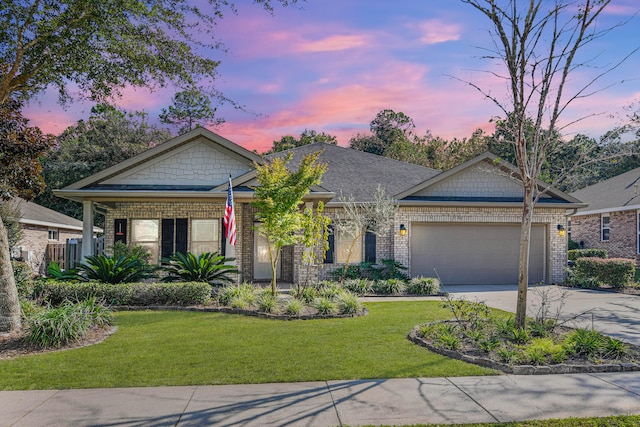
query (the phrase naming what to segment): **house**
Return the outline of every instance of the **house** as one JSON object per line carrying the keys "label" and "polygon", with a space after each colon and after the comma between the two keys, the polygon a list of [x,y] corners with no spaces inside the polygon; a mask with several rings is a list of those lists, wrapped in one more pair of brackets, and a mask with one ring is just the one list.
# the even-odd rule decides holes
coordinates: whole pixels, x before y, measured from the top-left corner
{"label": "house", "polygon": [[[30,266],[33,273],[45,274],[47,266],[47,250],[51,245],[64,244],[69,239],[77,239],[82,238],[83,222],[76,219],[29,201],[14,197],[10,202],[12,209],[20,213],[19,223],[21,230],[21,238],[13,249],[12,257],[23,260]],[[94,233],[102,232],[102,229],[95,228]]]}
{"label": "house", "polygon": [[588,207],[581,208],[570,218],[571,232],[571,238],[585,248],[597,248],[606,249],[610,257],[619,257],[640,260],[640,167],[574,192],[572,196],[588,203]]}
{"label": "house", "polygon": [[[384,235],[363,237],[350,262],[375,261],[392,258],[408,267],[409,274],[431,276],[438,273],[445,284],[517,283],[519,236],[521,216],[522,190],[514,167],[487,153],[445,172],[406,163],[330,144],[317,143],[293,149],[294,162],[310,152],[321,151],[320,160],[329,164],[320,186],[315,187],[305,199],[305,203],[325,202],[325,213],[335,221],[340,221],[343,208],[339,195],[352,196],[358,201],[368,201],[379,184],[399,203],[399,209],[392,228]],[[199,128],[155,147],[137,156],[55,192],[58,196],[82,202],[85,210],[85,233],[90,230],[92,218],[87,212],[98,210],[106,216],[106,246],[118,241],[148,247],[156,261],[177,251],[223,251],[228,255],[235,256],[242,280],[257,281],[269,279],[268,254],[264,238],[258,234],[255,211],[251,204],[256,174],[254,163],[263,164],[271,157],[263,158],[206,129]],[[567,212],[583,206],[577,199],[551,188],[534,209],[530,276],[531,282],[557,283],[563,281],[566,262],[567,238],[558,233],[558,226],[567,227]],[[303,247],[284,247],[278,272],[282,281],[297,282],[306,276],[301,261]],[[223,239],[222,224],[229,175],[232,177],[238,238],[237,245],[231,248]],[[330,271],[344,265],[344,242],[338,234],[330,238],[331,247],[327,258],[316,274],[321,278],[327,277]]]}

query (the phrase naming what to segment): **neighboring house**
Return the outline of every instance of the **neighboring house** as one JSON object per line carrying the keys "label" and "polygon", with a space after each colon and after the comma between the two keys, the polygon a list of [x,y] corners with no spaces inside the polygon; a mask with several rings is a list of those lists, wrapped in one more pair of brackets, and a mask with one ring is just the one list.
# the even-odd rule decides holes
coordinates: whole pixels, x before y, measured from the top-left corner
{"label": "neighboring house", "polygon": [[588,204],[588,207],[579,209],[571,218],[571,238],[585,248],[599,248],[606,249],[610,257],[622,257],[640,260],[640,192],[640,167],[574,192],[572,196],[578,198]]}
{"label": "neighboring house", "polygon": [[[294,154],[293,164],[309,152],[323,151],[319,159],[329,165],[320,186],[314,188],[305,199],[306,203],[326,202],[325,214],[340,222],[342,209],[339,195],[352,196],[358,201],[369,201],[379,183],[400,205],[392,228],[383,236],[366,235],[349,261],[355,263],[365,260],[376,262],[391,258],[407,266],[410,275],[434,276],[436,269],[445,284],[498,284],[517,283],[522,191],[515,168],[487,153],[448,171],[443,172],[329,144],[317,143],[291,150]],[[268,280],[270,275],[265,239],[256,232],[258,223],[251,203],[256,174],[254,163],[261,164],[269,161],[203,128],[198,128],[54,193],[58,196],[82,202],[87,213],[97,209],[106,215],[106,246],[118,241],[145,246],[152,252],[154,261],[178,251],[222,251],[235,258],[243,280],[252,281]],[[532,283],[555,283],[563,281],[566,262],[567,239],[557,232],[559,226],[566,228],[567,211],[585,206],[576,199],[552,188],[535,208],[532,234],[530,279]],[[306,274],[301,261],[303,246],[284,248],[279,269],[280,281],[299,282]],[[238,239],[236,248],[228,246],[223,240],[222,223],[229,175],[233,183]],[[338,235],[332,235],[327,258],[317,274],[321,278],[328,277],[328,272],[343,265],[346,242]],[[92,216],[85,213],[85,232],[90,231]]]}
{"label": "neighboring house", "polygon": [[[14,198],[10,201],[12,208],[20,212],[19,222],[22,234],[20,239],[14,248],[12,256],[29,264],[33,273],[42,274],[46,273],[47,250],[50,245],[63,244],[69,239],[77,239],[82,238],[83,222],[53,210],[19,198]],[[94,232],[102,232],[97,227]]]}

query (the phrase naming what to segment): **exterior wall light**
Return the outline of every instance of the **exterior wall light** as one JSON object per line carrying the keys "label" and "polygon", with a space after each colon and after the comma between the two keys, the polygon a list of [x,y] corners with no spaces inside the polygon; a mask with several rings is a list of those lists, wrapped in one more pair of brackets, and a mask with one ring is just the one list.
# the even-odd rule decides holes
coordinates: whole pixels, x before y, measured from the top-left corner
{"label": "exterior wall light", "polygon": [[406,236],[407,234],[407,229],[404,224],[401,224],[400,227],[399,232],[400,236]]}
{"label": "exterior wall light", "polygon": [[560,237],[564,237],[566,235],[566,231],[563,225],[558,224],[557,226],[558,234]]}

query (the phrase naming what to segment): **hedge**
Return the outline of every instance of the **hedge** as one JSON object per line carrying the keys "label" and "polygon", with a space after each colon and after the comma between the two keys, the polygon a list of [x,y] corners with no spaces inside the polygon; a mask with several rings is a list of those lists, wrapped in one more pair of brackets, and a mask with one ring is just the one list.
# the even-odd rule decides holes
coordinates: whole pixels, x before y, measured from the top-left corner
{"label": "hedge", "polygon": [[580,258],[587,257],[608,258],[608,252],[604,249],[595,249],[574,249],[568,251],[568,260],[574,261]]}
{"label": "hedge", "polygon": [[82,301],[94,296],[108,305],[123,306],[179,305],[183,306],[203,304],[207,303],[211,296],[211,287],[208,283],[198,282],[150,283],[138,283],[108,284],[100,282],[60,282],[48,280],[39,282],[37,286],[36,294],[44,300],[55,306],[59,305],[67,301]]}
{"label": "hedge", "polygon": [[599,285],[608,285],[615,288],[621,288],[627,286],[633,283],[635,272],[635,261],[631,259],[617,258],[610,258],[610,259],[590,257],[577,258],[575,266],[577,277],[592,277],[597,281]]}

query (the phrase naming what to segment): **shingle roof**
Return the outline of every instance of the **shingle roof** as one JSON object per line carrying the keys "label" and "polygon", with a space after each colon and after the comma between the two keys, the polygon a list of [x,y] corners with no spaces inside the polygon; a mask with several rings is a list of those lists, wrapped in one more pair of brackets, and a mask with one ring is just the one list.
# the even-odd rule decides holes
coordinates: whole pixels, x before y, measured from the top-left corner
{"label": "shingle roof", "polygon": [[14,208],[18,208],[21,214],[20,222],[39,223],[54,226],[61,228],[82,229],[82,221],[76,219],[68,216],[61,213],[28,201],[18,198],[11,199],[11,206]]}
{"label": "shingle roof", "polygon": [[325,143],[315,143],[266,156],[268,158],[282,157],[291,152],[295,154],[291,161],[291,166],[297,166],[299,162],[305,155],[318,151],[323,151],[318,160],[328,164],[327,172],[323,176],[321,186],[337,195],[333,201],[339,201],[340,194],[353,195],[356,201],[370,201],[379,184],[383,186],[387,195],[394,196],[440,173],[440,171],[352,149]]}
{"label": "shingle roof", "polygon": [[572,196],[588,204],[588,207],[578,210],[581,212],[613,209],[612,210],[640,205],[640,167],[632,170],[571,193]]}

